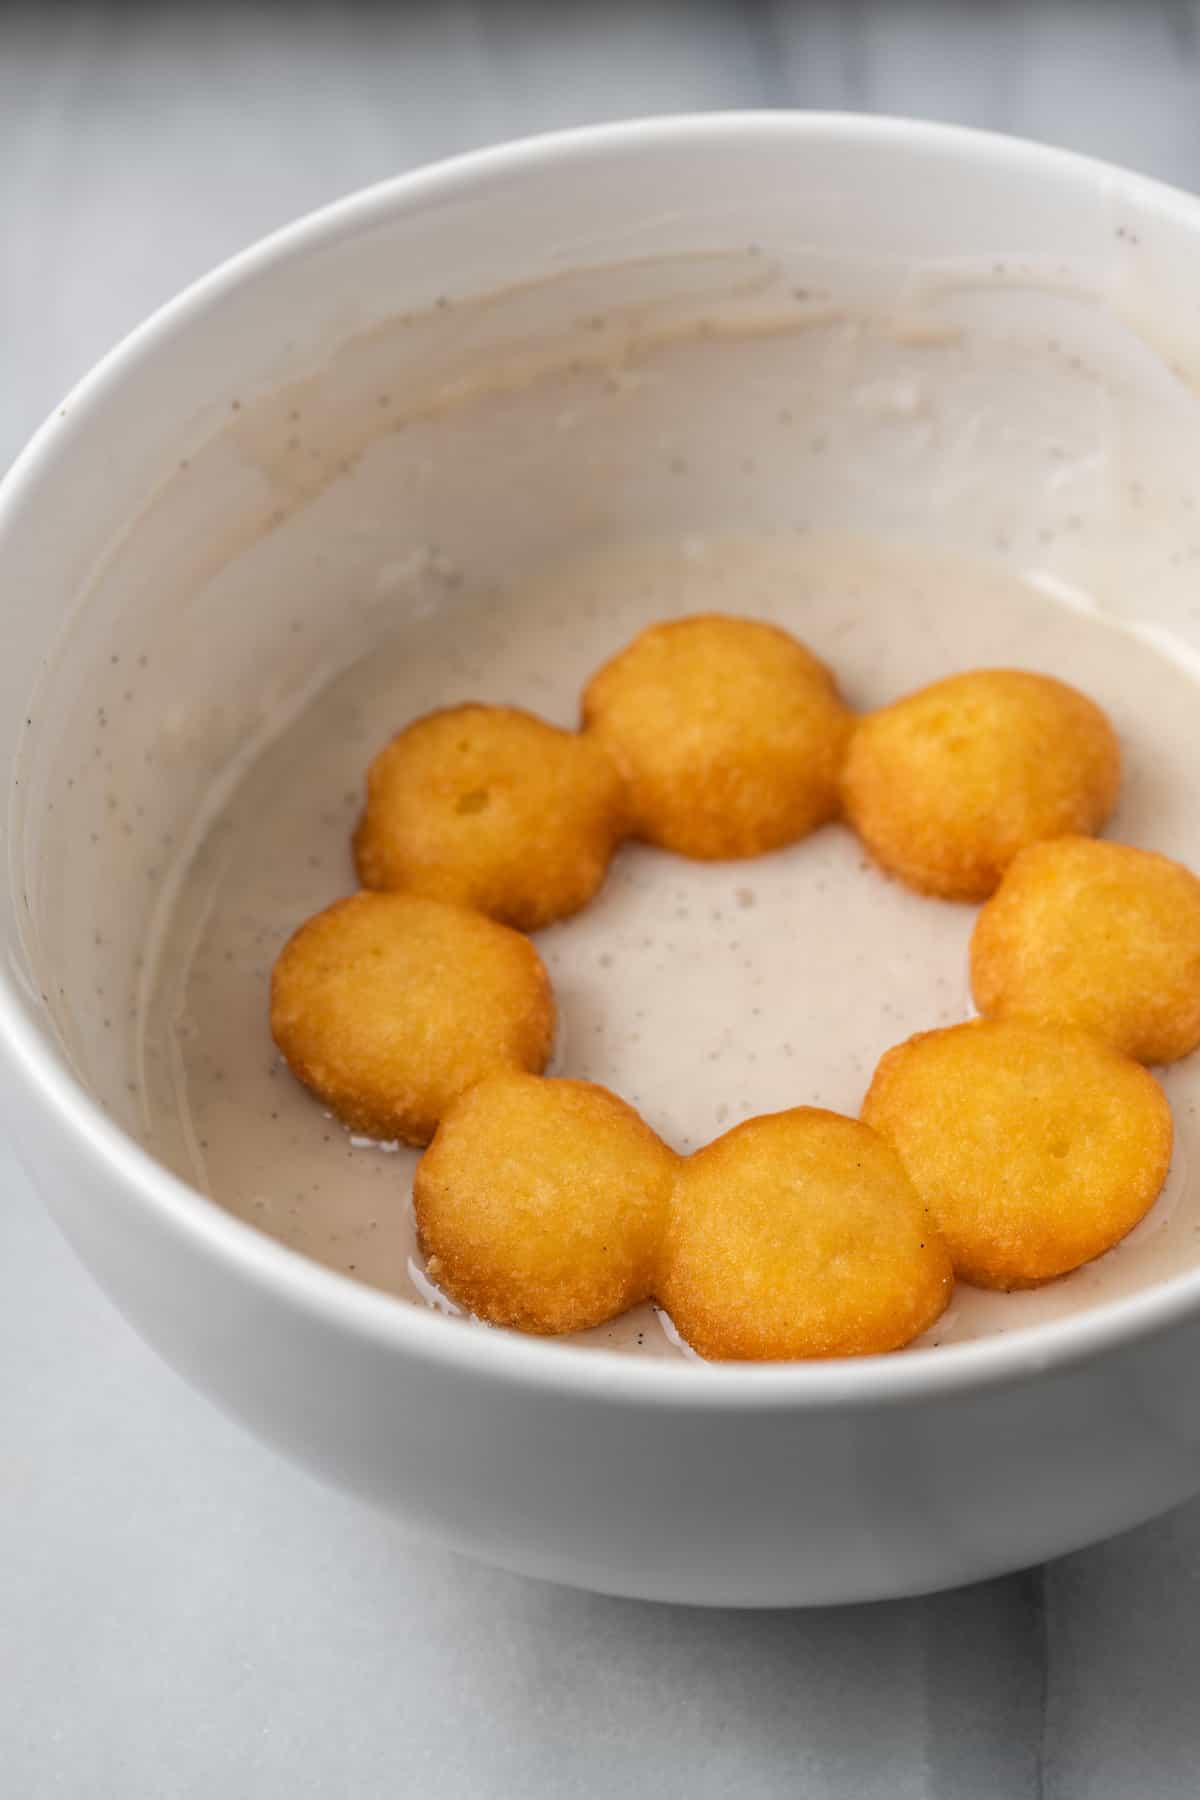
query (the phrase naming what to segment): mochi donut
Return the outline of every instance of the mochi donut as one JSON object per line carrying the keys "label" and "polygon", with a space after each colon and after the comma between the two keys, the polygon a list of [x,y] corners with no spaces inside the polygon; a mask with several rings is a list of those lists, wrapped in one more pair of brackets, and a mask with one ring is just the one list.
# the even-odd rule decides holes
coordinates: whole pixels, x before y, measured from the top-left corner
{"label": "mochi donut", "polygon": [[1087,1027],[1139,1062],[1166,1063],[1187,1055],[1200,1044],[1200,882],[1187,868],[1163,856],[1124,845],[1072,836],[1029,847],[1014,859],[995,894],[979,914],[969,949],[975,1003],[984,1015],[1001,1018],[1020,1016]]}
{"label": "mochi donut", "polygon": [[917,1035],[887,1052],[879,1063],[862,1109],[862,1118],[893,1145],[945,1239],[958,1276],[975,1285],[1003,1290],[1033,1286],[1075,1269],[1111,1248],[1135,1226],[1154,1202],[1166,1179],[1172,1151],[1172,1118],[1165,1095],[1151,1074],[1099,1038],[1073,1027],[1013,1019],[975,1021]]}
{"label": "mochi donut", "polygon": [[447,1113],[415,1173],[413,1199],[419,1237],[430,1276],[451,1297],[483,1320],[533,1333],[558,1334],[596,1326],[650,1297],[677,1157],[623,1100],[590,1082],[507,1073],[488,1078],[471,1089]]}
{"label": "mochi donut", "polygon": [[838,779],[852,721],[829,670],[794,637],[774,625],[736,617],[702,615],[651,625],[595,674],[584,689],[582,711],[586,737],[602,745],[627,780],[633,834],[653,844],[693,859],[717,860],[752,857],[796,841],[835,816],[839,808]]}
{"label": "mochi donut", "polygon": [[553,726],[527,712],[510,707],[467,704],[435,712],[413,722],[377,754],[368,770],[366,804],[353,841],[359,880],[365,888],[403,891],[471,906],[523,931],[532,931],[580,910],[599,890],[627,821],[623,784],[608,756],[595,740]]}
{"label": "mochi donut", "polygon": [[712,1359],[779,1360],[859,1355],[898,1349],[931,1326],[947,1305],[954,1284],[949,1254],[895,1151],[876,1133],[854,1120],[820,1109],[802,1107],[745,1121],[682,1162],[674,1186],[656,1293],[684,1340],[703,1356]]}
{"label": "mochi donut", "polygon": [[483,1077],[504,1070],[541,1071],[554,1044],[555,1010],[549,979],[536,951],[526,938],[475,911],[407,894],[362,892],[335,903],[303,924],[284,947],[273,968],[270,1030],[291,1071],[351,1130],[371,1137],[423,1145],[454,1100]]}
{"label": "mochi donut", "polygon": [[1011,670],[981,670],[944,678],[860,720],[847,753],[842,786],[846,815],[877,864],[920,892],[949,899],[980,900],[990,895],[1017,853],[1035,842],[1067,834],[1093,834],[1102,828],[1115,807],[1121,777],[1117,737],[1103,712],[1082,693],[1048,676]]}

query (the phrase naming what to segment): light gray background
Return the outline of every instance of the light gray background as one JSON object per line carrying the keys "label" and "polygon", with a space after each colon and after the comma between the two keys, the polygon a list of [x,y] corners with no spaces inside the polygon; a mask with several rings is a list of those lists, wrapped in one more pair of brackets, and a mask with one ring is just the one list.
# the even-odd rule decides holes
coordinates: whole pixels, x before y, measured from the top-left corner
{"label": "light gray background", "polygon": [[[1200,1792],[1200,1502],[1119,1541],[1025,1576],[936,1600],[825,1614],[706,1615],[592,1598],[519,1581],[404,1542],[395,1530],[284,1466],[227,1424],[158,1365],[91,1287],[0,1150],[0,1793],[4,1800],[178,1800],[431,1794],[597,1800],[643,1794],[748,1800],[1194,1800]],[[814,4],[433,3],[417,8],[52,5],[0,11],[0,467],[89,362],[179,286],[265,231],[349,189],[459,148],[550,126],[645,112],[770,104],[879,109],[977,123],[1070,144],[1200,188],[1200,5],[885,0]]]}

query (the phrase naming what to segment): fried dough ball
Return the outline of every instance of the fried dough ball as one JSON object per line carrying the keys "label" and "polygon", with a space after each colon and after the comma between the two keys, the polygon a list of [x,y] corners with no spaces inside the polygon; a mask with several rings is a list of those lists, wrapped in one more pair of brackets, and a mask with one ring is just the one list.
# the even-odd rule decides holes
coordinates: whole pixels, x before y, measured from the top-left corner
{"label": "fried dough ball", "polygon": [[859,1122],[819,1109],[803,1107],[746,1121],[682,1162],[674,1189],[657,1294],[683,1338],[703,1356],[716,1359],[775,1360],[865,1354],[895,1350],[926,1330],[944,1310],[954,1285],[948,1253],[892,1147]]}
{"label": "fried dough ball", "polygon": [[948,1244],[957,1275],[977,1286],[1006,1289],[1034,1286],[1070,1271],[1109,1250],[1136,1225],[1157,1198],[1167,1175],[1172,1145],[1172,1117],[1162,1089],[1144,1069],[1087,1031],[1022,1020],[978,1021],[918,1035],[884,1054],[863,1105],[862,1118],[893,1144]]}
{"label": "fried dough ball", "polygon": [[352,1130],[375,1138],[425,1144],[454,1099],[483,1077],[504,1069],[541,1071],[551,1053],[556,1019],[548,974],[526,938],[468,909],[403,894],[362,892],[332,905],[301,926],[280,953],[272,973],[271,1034],[292,1071]]}
{"label": "fried dough ball", "polygon": [[580,910],[599,889],[627,821],[622,781],[599,744],[514,708],[468,704],[432,713],[410,724],[375,757],[368,770],[366,806],[353,839],[357,870],[364,887],[405,891],[472,906],[522,931],[532,931]]}
{"label": "fried dough ball", "polygon": [[585,732],[602,743],[627,780],[635,834],[650,842],[690,858],[712,860],[752,857],[800,839],[838,813],[838,780],[851,722],[830,671],[797,640],[778,627],[742,618],[702,615],[651,626],[593,676],[583,694]]}
{"label": "fried dough ball", "polygon": [[971,978],[976,1003],[983,1014],[1001,1018],[1020,1016],[1081,1026],[1099,1033],[1126,1054],[1144,1062],[1165,1063],[1187,1055],[1200,1044],[1200,882],[1188,869],[1166,857],[1123,845],[1079,837],[1066,837],[1027,848],[1014,860],[995,894],[980,913],[971,942]]}
{"label": "fried dough ball", "polygon": [[1094,833],[1104,825],[1116,804],[1120,775],[1119,742],[1103,712],[1084,695],[1051,677],[1010,670],[982,670],[943,679],[861,720],[850,745],[841,786],[847,816],[876,862],[918,891],[950,899],[976,900],[988,897],[1017,852],[1035,842],[1069,833]]}
{"label": "fried dough ball", "polygon": [[415,1174],[413,1197],[419,1235],[430,1275],[449,1295],[486,1321],[540,1334],[572,1332],[600,1324],[650,1296],[677,1158],[628,1105],[601,1086],[579,1081],[506,1074],[483,1081],[448,1112]]}

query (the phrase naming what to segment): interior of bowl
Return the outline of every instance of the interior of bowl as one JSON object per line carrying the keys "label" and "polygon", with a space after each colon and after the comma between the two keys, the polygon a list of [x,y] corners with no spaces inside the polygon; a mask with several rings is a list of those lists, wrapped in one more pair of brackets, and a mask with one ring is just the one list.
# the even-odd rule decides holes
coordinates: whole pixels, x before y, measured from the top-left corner
{"label": "interior of bowl", "polygon": [[[1197,700],[1200,414],[1179,343],[1200,292],[1195,220],[1183,201],[1066,159],[936,131],[766,119],[603,134],[456,166],[348,204],[220,275],[120,354],[22,473],[3,539],[8,593],[34,582],[40,605],[21,609],[0,703],[16,757],[4,930],[23,1006],[112,1119],[177,1174],[259,1229],[409,1303],[451,1309],[423,1275],[408,1207],[413,1153],[352,1141],[285,1072],[266,1029],[270,962],[297,922],[355,885],[348,843],[370,754],[412,716],[458,699],[510,701],[572,726],[586,676],[646,622],[716,609],[783,622],[833,665],[853,706],[867,710],[934,676],[983,663],[1042,668],[1092,692],[1122,732],[1128,773],[1112,835],[1200,864],[1200,825],[1190,789]],[[910,1032],[967,1016],[970,908],[917,898],[867,866],[850,833],[833,826],[792,849],[746,863],[695,864],[630,844],[590,909],[539,935],[563,1020],[554,1068],[614,1086],[682,1151],[752,1114],[808,1102],[855,1113],[878,1054]],[[959,1294],[930,1340],[943,1346],[1035,1325],[1144,1289],[1200,1263],[1200,1184],[1191,1180],[1200,1074],[1187,1061],[1166,1072],[1179,1143],[1168,1191],[1130,1240],[1095,1265],[1033,1294]],[[641,1354],[680,1355],[667,1320],[647,1308],[587,1337]]]}

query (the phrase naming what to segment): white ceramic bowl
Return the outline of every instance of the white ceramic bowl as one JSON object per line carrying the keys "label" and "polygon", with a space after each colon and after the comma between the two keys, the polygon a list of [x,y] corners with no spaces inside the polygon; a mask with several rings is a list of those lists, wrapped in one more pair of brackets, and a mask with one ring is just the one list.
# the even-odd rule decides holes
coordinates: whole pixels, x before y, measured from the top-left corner
{"label": "white ceramic bowl", "polygon": [[[1058,152],[949,129],[835,117],[770,115],[672,120],[579,132],[467,157],[345,200],[236,259],[165,309],[107,358],[45,426],[0,490],[0,748],[11,775],[0,986],[3,1121],[62,1228],[118,1306],[179,1372],[280,1450],[443,1542],[514,1569],[615,1593],[701,1603],[769,1606],[882,1598],[963,1582],[1052,1556],[1142,1520],[1200,1487],[1200,1274],[1186,1269],[1046,1324],[890,1358],[807,1366],[719,1367],[576,1348],[467,1327],[329,1272],[228,1215],[161,1165],[144,1145],[135,1020],[169,855],[238,753],[378,631],[379,574],[416,541],[506,564],[606,531],[686,530],[709,515],[754,528],[777,521],[794,468],[733,487],[704,445],[758,429],[726,392],[698,393],[684,424],[697,453],[683,483],[636,473],[649,390],[668,437],[684,397],[638,377],[655,342],[726,325],[781,344],[868,318],[883,359],[869,380],[832,378],[822,401],[846,442],[817,485],[823,514],[852,529],[911,532],[994,554],[997,495],[1007,508],[1010,561],[1069,510],[1063,582],[1118,554],[1142,623],[1188,629],[1179,574],[1191,494],[1164,486],[1196,424],[1180,351],[1200,319],[1200,205],[1167,189]],[[472,427],[472,394],[527,393],[564,354],[587,361],[588,319],[602,309],[622,348],[606,353],[617,424],[503,444]],[[453,411],[461,454],[407,488],[388,477],[379,382],[418,433]],[[1069,446],[1065,473],[1033,479],[1029,409]],[[309,462],[288,450],[288,421],[301,398],[321,452]]]}

